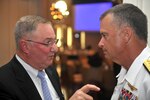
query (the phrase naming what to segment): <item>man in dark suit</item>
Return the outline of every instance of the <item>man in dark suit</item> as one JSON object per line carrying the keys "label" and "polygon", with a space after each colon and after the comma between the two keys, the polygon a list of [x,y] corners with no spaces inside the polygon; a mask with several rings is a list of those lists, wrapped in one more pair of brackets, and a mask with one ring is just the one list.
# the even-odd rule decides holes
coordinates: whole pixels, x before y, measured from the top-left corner
{"label": "man in dark suit", "polygon": [[54,67],[47,67],[52,64],[54,56],[58,49],[57,48],[56,44],[58,40],[56,39],[54,31],[50,22],[47,20],[41,17],[37,16],[23,16],[18,22],[17,20],[15,31],[16,49],[16,53],[10,62],[0,68],[0,100],[44,100],[43,92],[40,79],[37,77],[38,71],[42,71],[46,73],[45,77],[47,82],[49,91],[51,96],[53,100],[64,100],[64,97],[61,91],[61,89],[58,75]]}
{"label": "man in dark suit", "polygon": [[[0,68],[0,100],[64,100],[64,97],[61,91],[61,88],[59,78],[55,68],[50,66],[52,64],[55,53],[58,51],[56,44],[58,41],[56,38],[54,31],[51,24],[48,20],[38,16],[28,15],[30,16],[25,16],[21,18],[17,21],[15,30],[16,52],[16,53],[10,62]],[[81,100],[81,98],[86,98],[84,99],[91,98],[92,100],[92,97],[87,95],[88,94],[83,94],[83,92],[87,92],[90,90],[94,90],[98,92],[99,88],[93,85],[87,85],[77,91],[76,92],[70,99],[71,100]],[[42,80],[40,75],[38,74],[41,72],[45,74],[42,77],[44,81],[44,83]],[[81,97],[80,93],[84,95]]]}

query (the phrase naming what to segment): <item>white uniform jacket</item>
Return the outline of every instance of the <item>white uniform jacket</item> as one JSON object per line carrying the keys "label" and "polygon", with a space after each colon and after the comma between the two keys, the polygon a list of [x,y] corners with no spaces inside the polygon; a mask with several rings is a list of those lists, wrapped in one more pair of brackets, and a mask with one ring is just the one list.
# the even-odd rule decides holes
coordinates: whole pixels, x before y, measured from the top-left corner
{"label": "white uniform jacket", "polygon": [[111,100],[150,100],[150,74],[146,69],[143,64],[144,60],[148,60],[149,59],[150,61],[150,48],[147,46],[141,53],[134,61],[130,67],[128,71],[122,66],[122,68],[120,72],[117,76],[118,77],[118,81],[113,94]]}

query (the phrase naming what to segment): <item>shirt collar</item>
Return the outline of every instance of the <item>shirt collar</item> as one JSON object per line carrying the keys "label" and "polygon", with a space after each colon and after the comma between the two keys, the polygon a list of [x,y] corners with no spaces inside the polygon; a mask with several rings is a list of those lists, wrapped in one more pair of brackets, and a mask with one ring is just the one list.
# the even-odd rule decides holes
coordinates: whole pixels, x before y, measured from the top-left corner
{"label": "shirt collar", "polygon": [[38,73],[38,70],[34,68],[28,64],[24,61],[16,54],[16,58],[21,64],[25,69],[29,75],[31,75],[35,77],[37,77]]}
{"label": "shirt collar", "polygon": [[120,72],[116,77],[118,78],[118,83],[122,83],[123,82],[125,77],[124,77],[127,72],[127,71],[122,65]]}

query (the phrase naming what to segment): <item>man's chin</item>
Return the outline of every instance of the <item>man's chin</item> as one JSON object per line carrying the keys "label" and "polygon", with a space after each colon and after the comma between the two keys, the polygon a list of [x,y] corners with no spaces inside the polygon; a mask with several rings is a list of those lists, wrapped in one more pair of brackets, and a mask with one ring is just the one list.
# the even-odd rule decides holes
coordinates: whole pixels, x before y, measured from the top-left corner
{"label": "man's chin", "polygon": [[45,62],[45,69],[53,64],[53,63],[52,59],[50,62],[49,60],[46,64]]}
{"label": "man's chin", "polygon": [[111,59],[112,58],[108,55],[106,54],[103,56],[107,59]]}

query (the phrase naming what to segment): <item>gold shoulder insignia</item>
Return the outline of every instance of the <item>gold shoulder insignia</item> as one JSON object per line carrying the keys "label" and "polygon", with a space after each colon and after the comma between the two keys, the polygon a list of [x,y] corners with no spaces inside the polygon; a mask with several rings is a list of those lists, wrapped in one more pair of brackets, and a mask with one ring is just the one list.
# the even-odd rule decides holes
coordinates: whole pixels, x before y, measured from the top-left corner
{"label": "gold shoulder insignia", "polygon": [[136,91],[137,89],[137,88],[133,86],[129,83],[128,84],[128,85],[132,91]]}
{"label": "gold shoulder insignia", "polygon": [[144,63],[143,64],[147,71],[150,73],[150,60],[144,60]]}

